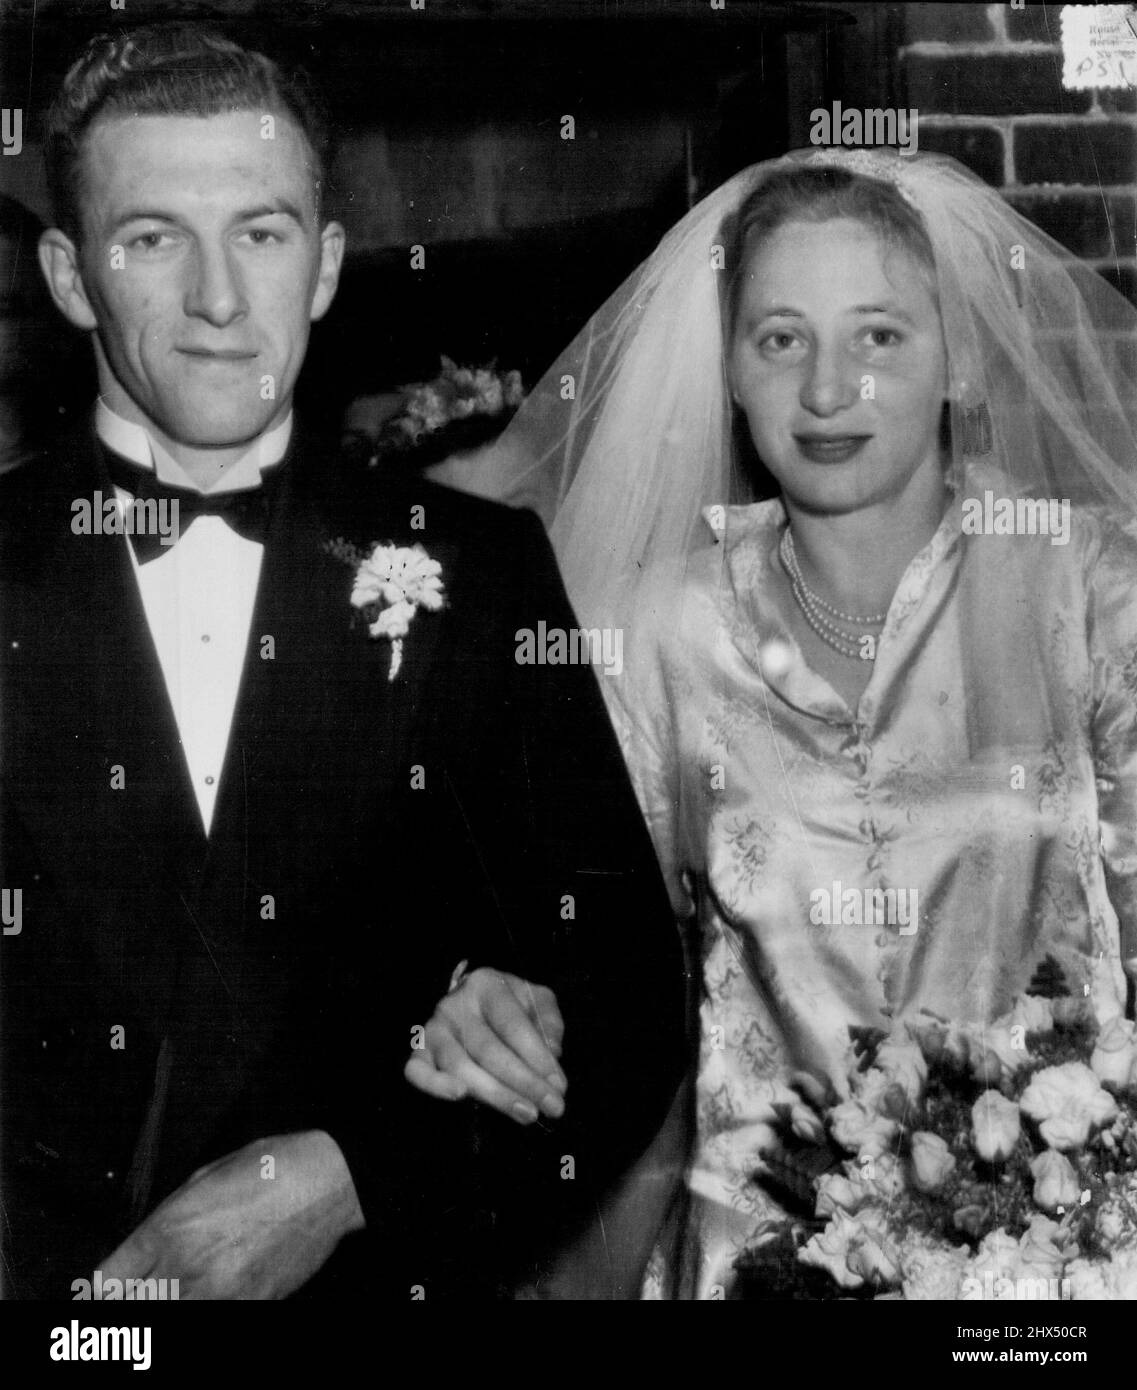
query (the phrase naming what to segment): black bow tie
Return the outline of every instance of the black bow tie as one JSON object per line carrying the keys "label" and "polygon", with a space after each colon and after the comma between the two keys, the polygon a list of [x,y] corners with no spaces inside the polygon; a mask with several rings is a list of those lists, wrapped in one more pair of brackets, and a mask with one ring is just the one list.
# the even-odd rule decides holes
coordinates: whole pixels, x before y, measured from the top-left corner
{"label": "black bow tie", "polygon": [[[167,484],[158,479],[154,470],[143,467],[104,449],[110,481],[132,495],[136,502],[177,503],[177,525],[170,542],[169,530],[174,512],[167,506],[164,512],[160,507],[147,510],[148,527],[131,533],[130,537],[139,563],[144,564],[168,552],[199,516],[219,516],[242,537],[264,544],[271,507],[271,488],[265,485],[250,489],[216,493],[203,493]],[[159,525],[165,525],[165,533],[158,529]]]}

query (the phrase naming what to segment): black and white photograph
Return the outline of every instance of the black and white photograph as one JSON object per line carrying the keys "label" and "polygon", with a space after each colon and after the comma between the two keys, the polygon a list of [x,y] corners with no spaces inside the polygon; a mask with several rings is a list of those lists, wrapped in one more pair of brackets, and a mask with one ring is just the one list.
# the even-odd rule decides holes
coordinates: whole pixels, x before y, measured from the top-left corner
{"label": "black and white photograph", "polygon": [[[262,1328],[304,1353],[385,1321],[415,1337],[445,1329],[489,1370],[492,1303],[746,1301],[837,1371],[860,1339],[888,1336],[946,1377],[977,1363],[1111,1367],[1137,1278],[1137,5],[584,0],[0,0],[0,1339],[19,1323],[27,1379],[77,1361],[170,1376],[253,1323],[220,1304],[284,1303]],[[941,1305],[874,1314],[881,1301]]]}

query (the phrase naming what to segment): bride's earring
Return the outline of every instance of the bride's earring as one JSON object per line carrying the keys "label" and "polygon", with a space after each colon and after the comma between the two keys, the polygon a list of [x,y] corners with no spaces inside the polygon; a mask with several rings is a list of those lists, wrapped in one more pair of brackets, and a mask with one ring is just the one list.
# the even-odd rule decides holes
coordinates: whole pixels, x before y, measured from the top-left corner
{"label": "bride's earring", "polygon": [[993,432],[988,404],[985,399],[975,399],[976,393],[966,380],[961,380],[951,393],[956,408],[955,417],[962,432],[961,453],[966,456],[976,456],[990,454],[993,446]]}
{"label": "bride's earring", "polygon": [[963,432],[962,454],[974,456],[989,454],[992,450],[993,434],[989,410],[986,401],[980,401],[979,405],[960,411]]}

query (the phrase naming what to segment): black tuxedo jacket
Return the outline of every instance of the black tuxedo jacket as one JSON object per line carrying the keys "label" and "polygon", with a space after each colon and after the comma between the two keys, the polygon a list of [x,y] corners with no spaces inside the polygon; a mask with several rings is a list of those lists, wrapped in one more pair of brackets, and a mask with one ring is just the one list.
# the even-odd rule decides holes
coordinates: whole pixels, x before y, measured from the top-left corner
{"label": "black tuxedo jacket", "polygon": [[[685,1062],[685,984],[679,939],[592,669],[517,664],[517,630],[575,625],[537,518],[416,481],[343,487],[332,451],[297,442],[278,476],[248,649],[210,836],[203,833],[172,713],[123,537],[72,534],[72,502],[109,489],[102,449],[87,431],[0,485],[0,887],[22,892],[22,931],[0,937],[4,1253],[8,1296],[61,1297],[198,1166],[256,1138],[324,1128],[345,1152],[369,1225],[308,1289],[342,1269],[336,1295],[500,1296],[518,1280],[539,1281],[550,1252],[585,1219],[661,1123]],[[425,1023],[459,959],[495,965],[554,988],[566,1019],[567,1115],[524,1130],[487,1110],[422,1098],[401,1077],[416,1026]],[[391,650],[350,606],[353,570],[326,547],[334,539],[421,545],[442,564],[447,608],[415,615],[397,678],[388,680]]]}

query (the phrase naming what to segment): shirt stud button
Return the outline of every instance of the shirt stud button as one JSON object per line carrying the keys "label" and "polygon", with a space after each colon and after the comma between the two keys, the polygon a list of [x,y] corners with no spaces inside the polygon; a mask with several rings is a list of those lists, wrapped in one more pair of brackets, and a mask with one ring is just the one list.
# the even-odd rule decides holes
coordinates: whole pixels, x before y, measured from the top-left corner
{"label": "shirt stud button", "polygon": [[204,780],[206,785],[210,786],[214,785],[215,779],[212,775],[207,775]]}

